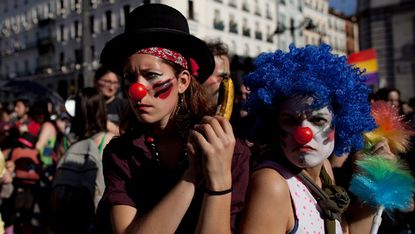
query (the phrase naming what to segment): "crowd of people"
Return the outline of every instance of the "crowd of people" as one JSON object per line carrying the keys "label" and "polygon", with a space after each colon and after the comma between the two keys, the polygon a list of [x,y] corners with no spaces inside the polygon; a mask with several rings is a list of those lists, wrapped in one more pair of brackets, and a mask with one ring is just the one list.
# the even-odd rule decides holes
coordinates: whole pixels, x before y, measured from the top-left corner
{"label": "crowd of people", "polygon": [[[256,60],[254,69],[244,77],[243,83],[236,80],[234,110],[230,121],[218,113],[218,99],[223,79],[231,79],[229,50],[221,41],[204,41],[190,34],[187,20],[178,10],[162,4],[145,4],[131,11],[127,17],[125,32],[111,39],[105,46],[101,54],[101,67],[95,72],[94,87],[83,88],[70,97],[62,107],[52,106],[50,102],[25,99],[21,97],[15,101],[12,110],[7,109],[8,105],[2,106],[0,128],[0,211],[5,233],[82,233],[331,233],[369,233],[375,212],[368,204],[348,195],[347,188],[353,169],[347,166],[348,156],[359,152],[364,146],[363,133],[376,129],[376,124],[370,112],[370,101],[383,100],[395,107],[415,129],[415,103],[413,99],[403,102],[397,89],[384,87],[373,93],[362,81],[362,74],[342,57],[332,54],[329,45],[298,47],[292,45],[288,52],[278,51],[260,54]],[[379,232],[414,231],[410,221],[414,211],[413,202],[403,214],[386,222]],[[392,154],[387,142],[383,140],[371,146],[373,151],[389,160],[403,157],[413,166],[412,151],[402,156]],[[85,175],[85,181],[75,181],[74,177],[63,177],[74,174]],[[324,196],[328,188],[335,192],[333,196]]]}

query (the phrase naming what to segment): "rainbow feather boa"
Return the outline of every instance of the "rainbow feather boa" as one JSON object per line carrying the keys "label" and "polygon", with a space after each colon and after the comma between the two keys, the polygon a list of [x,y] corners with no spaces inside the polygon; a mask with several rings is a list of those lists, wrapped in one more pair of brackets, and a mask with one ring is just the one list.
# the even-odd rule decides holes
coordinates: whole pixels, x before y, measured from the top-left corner
{"label": "rainbow feather boa", "polygon": [[404,121],[402,116],[398,113],[398,110],[387,103],[383,101],[377,101],[371,104],[371,114],[375,121],[378,127],[372,131],[364,134],[366,142],[366,147],[370,147],[383,139],[387,139],[389,146],[391,150],[394,154],[406,152],[410,147],[410,137],[414,135],[414,133],[410,126]]}
{"label": "rainbow feather boa", "polygon": [[404,210],[408,208],[415,190],[414,185],[414,179],[404,162],[400,160],[395,161],[386,159],[380,155],[370,155],[369,153],[372,146],[383,139],[387,139],[391,152],[395,154],[405,152],[409,149],[410,137],[414,135],[408,124],[404,122],[402,116],[400,116],[397,110],[384,101],[379,101],[371,104],[371,113],[374,118],[378,128],[365,134],[365,148],[367,149],[362,159],[356,161],[357,168],[357,172],[353,175],[349,189],[353,193],[364,202],[375,207],[382,207],[386,210],[394,210],[392,209]]}
{"label": "rainbow feather boa", "polygon": [[408,208],[411,203],[414,190],[414,179],[404,164],[400,161],[396,161],[385,159],[378,155],[366,155],[360,160],[356,161],[359,172],[353,175],[349,190],[366,203],[375,207],[383,206],[387,210],[394,210],[392,209],[404,210]]}

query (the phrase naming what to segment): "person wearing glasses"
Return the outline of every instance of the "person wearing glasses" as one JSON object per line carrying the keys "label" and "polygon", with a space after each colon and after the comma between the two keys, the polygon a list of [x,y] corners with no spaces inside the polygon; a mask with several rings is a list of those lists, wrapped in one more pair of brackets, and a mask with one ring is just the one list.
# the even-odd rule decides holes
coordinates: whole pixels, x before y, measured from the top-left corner
{"label": "person wearing glasses", "polygon": [[96,72],[94,79],[95,86],[100,93],[105,97],[107,108],[107,127],[110,132],[116,135],[119,135],[119,127],[120,118],[125,109],[127,105],[126,99],[119,98],[117,94],[120,86],[119,79],[118,75],[103,67],[99,67]]}

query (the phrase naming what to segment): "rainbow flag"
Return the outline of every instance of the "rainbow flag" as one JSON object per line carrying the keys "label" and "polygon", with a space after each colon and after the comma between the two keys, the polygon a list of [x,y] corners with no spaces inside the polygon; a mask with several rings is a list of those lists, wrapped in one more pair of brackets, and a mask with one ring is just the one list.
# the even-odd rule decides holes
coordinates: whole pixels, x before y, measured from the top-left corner
{"label": "rainbow flag", "polygon": [[359,69],[364,70],[365,68],[365,72],[364,75],[367,79],[365,83],[369,85],[379,84],[378,83],[379,79],[378,72],[378,65],[376,51],[376,50],[372,48],[370,49],[365,50],[355,53],[351,54],[348,58],[348,62],[349,64],[353,64],[359,68]]}

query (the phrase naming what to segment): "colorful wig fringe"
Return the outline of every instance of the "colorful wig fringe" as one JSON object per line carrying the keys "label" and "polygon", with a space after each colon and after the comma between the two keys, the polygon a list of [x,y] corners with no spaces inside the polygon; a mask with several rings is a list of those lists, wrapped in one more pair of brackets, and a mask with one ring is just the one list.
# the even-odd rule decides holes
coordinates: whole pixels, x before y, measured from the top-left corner
{"label": "colorful wig fringe", "polygon": [[347,64],[347,59],[343,56],[339,57],[330,53],[331,49],[329,45],[325,44],[318,46],[309,45],[303,48],[297,48],[292,44],[288,53],[279,50],[272,53],[262,53],[255,61],[256,69],[244,78],[244,84],[251,90],[246,106],[248,111],[257,113],[261,116],[266,116],[269,111],[273,112],[278,109],[278,101],[298,95],[309,95],[315,98],[312,108],[321,108],[328,105],[333,109],[335,130],[335,154],[339,156],[354,149],[361,149],[364,145],[363,132],[370,131],[376,127],[375,121],[370,114],[370,106],[368,100],[369,89],[363,82],[363,77],[358,69]]}

